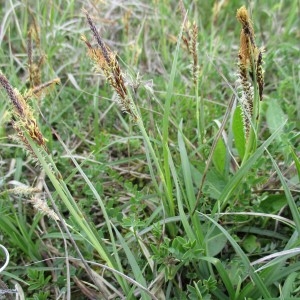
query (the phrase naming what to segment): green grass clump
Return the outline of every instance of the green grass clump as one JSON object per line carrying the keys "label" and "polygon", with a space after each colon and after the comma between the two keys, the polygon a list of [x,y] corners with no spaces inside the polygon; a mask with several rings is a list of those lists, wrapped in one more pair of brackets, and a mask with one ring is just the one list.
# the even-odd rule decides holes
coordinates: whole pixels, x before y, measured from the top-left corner
{"label": "green grass clump", "polygon": [[201,2],[172,1],[85,3],[74,1],[43,1],[6,1],[1,8],[0,97],[0,234],[1,256],[8,264],[0,267],[0,291],[11,290],[26,299],[295,299],[300,297],[299,235],[300,231],[299,196],[300,179],[299,142],[299,49],[296,37],[299,33],[299,8],[296,0],[285,6],[277,1],[253,2],[251,8],[239,1]]}

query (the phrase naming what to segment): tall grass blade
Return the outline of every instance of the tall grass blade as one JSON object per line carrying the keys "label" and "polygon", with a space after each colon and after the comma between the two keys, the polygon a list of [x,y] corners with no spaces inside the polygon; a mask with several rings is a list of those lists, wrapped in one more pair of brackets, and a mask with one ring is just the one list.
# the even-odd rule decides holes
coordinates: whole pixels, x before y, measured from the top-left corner
{"label": "tall grass blade", "polygon": [[[269,292],[267,287],[251,265],[249,259],[237,243],[229,233],[219,224],[215,220],[204,214],[200,213],[199,214],[199,215],[204,217],[209,220],[212,224],[220,229],[226,237],[231,244],[235,251],[240,257],[242,261],[247,268],[249,272],[249,274],[254,283],[253,288],[259,291],[260,295],[264,297],[265,299],[269,299],[271,296]],[[247,298],[247,294],[243,294],[243,290],[239,298],[240,299],[245,299],[246,296]]]}
{"label": "tall grass blade", "polygon": [[289,208],[293,217],[293,219],[296,225],[296,229],[298,233],[298,236],[300,236],[300,215],[299,210],[297,206],[289,188],[284,177],[277,164],[270,153],[267,151],[268,154],[276,171],[278,175],[284,190]]}
{"label": "tall grass blade", "polygon": [[168,212],[168,216],[174,216],[174,202],[172,194],[172,185],[169,166],[169,158],[168,160],[169,152],[168,142],[169,134],[169,129],[170,115],[172,96],[173,96],[174,84],[177,68],[177,64],[179,53],[181,42],[182,35],[184,24],[182,24],[180,32],[178,37],[177,42],[176,48],[174,53],[174,57],[171,70],[170,77],[167,88],[166,99],[165,106],[164,104],[163,127],[162,131],[164,166],[165,176],[167,188],[167,195],[169,203]]}

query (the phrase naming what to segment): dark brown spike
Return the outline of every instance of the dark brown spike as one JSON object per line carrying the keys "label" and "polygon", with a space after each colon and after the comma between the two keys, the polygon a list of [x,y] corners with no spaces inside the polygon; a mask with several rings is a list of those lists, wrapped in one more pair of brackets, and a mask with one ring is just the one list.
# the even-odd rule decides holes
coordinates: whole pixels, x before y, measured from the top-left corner
{"label": "dark brown spike", "polygon": [[259,96],[261,101],[263,98],[264,80],[262,64],[263,63],[262,58],[262,50],[260,50],[259,53],[257,63],[256,78],[258,86],[259,92]]}
{"label": "dark brown spike", "polygon": [[108,64],[112,63],[111,62],[109,54],[107,49],[104,43],[95,26],[91,18],[87,12],[85,11],[86,16],[87,20],[87,21],[94,36],[97,42],[100,47],[104,57]]}
{"label": "dark brown spike", "polygon": [[19,116],[24,117],[25,115],[24,107],[23,107],[18,98],[13,88],[7,79],[4,75],[0,73],[0,83],[2,86],[6,91],[6,92]]}
{"label": "dark brown spike", "polygon": [[29,66],[32,65],[33,61],[32,52],[33,48],[32,43],[32,33],[30,28],[28,32],[27,44],[27,48],[28,64]]}

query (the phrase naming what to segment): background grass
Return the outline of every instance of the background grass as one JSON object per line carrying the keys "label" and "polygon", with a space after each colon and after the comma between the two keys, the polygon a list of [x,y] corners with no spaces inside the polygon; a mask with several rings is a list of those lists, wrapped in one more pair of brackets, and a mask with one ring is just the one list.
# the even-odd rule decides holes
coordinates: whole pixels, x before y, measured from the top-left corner
{"label": "background grass", "polygon": [[[24,93],[28,88],[27,32],[35,17],[40,30],[41,48],[47,59],[41,69],[43,83],[59,76],[62,84],[40,101],[32,100],[40,128],[46,138],[51,156],[40,155],[36,164],[10,136],[14,133],[11,122],[11,108],[4,91],[0,89],[0,144],[1,148],[0,189],[0,241],[10,252],[10,262],[0,279],[10,287],[17,283],[27,299],[285,299],[300,297],[299,248],[299,181],[300,175],[299,148],[300,74],[299,25],[300,1],[225,1],[218,11],[216,1],[184,1],[188,20],[199,25],[198,54],[200,69],[198,88],[196,93],[191,73],[191,58],[179,38],[182,33],[182,17],[176,1],[50,1],[11,1],[2,2],[0,14],[0,68],[12,85]],[[239,123],[231,110],[223,132],[213,154],[211,149],[236,86],[240,25],[235,19],[236,9],[245,4],[251,12],[258,46],[264,46],[265,91],[260,110],[260,124],[257,136],[257,149],[242,166],[238,138],[231,125],[236,129]],[[116,96],[100,72],[95,72],[80,36],[84,34],[93,40],[81,8],[85,8],[91,16],[105,42],[116,52],[132,97],[139,111],[142,123],[136,125],[128,115],[121,112]],[[51,208],[55,202],[58,211],[69,227],[65,227],[36,211],[28,201],[33,196],[9,190],[37,186]],[[200,198],[199,189],[211,153],[212,161],[208,169]],[[199,133],[199,115],[204,125],[204,137]],[[204,107],[199,111],[197,101],[203,101]],[[34,58],[38,59],[39,51],[35,47]],[[57,177],[56,167],[63,179]],[[33,151],[40,152],[33,143]]]}

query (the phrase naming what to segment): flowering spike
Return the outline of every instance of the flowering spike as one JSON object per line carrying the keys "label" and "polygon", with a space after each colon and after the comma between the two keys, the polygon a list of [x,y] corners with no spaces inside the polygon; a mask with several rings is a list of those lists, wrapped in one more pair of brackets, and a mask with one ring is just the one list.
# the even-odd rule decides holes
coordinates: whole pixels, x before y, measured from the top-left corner
{"label": "flowering spike", "polygon": [[23,96],[15,89],[13,89],[11,85],[7,79],[4,75],[0,73],[0,85],[6,90],[7,94],[11,101],[15,112],[14,117],[13,126],[16,130],[20,139],[24,144],[27,149],[32,153],[32,150],[25,137],[25,132],[40,146],[42,146],[47,152],[47,146],[46,148],[45,140],[41,132],[33,115],[32,110],[26,102]]}
{"label": "flowering spike", "polygon": [[94,24],[91,18],[88,13],[84,10],[88,23],[93,34],[97,42],[98,47],[93,47],[86,37],[82,35],[81,38],[85,43],[88,49],[88,54],[91,59],[95,62],[97,67],[103,72],[108,82],[113,88],[115,90],[119,97],[121,108],[124,111],[130,114],[130,115],[136,122],[137,118],[137,115],[134,111],[132,101],[129,96],[129,93],[127,89],[123,75],[115,54],[110,49],[107,45],[105,45]]}
{"label": "flowering spike", "polygon": [[242,25],[240,37],[240,47],[238,56],[239,60],[238,67],[239,65],[239,77],[241,82],[242,90],[242,96],[243,116],[244,120],[245,132],[247,137],[249,136],[250,128],[251,124],[250,119],[253,115],[254,87],[254,81],[258,88],[258,91],[260,100],[262,100],[263,94],[263,88],[264,84],[262,62],[262,49],[258,49],[255,43],[255,36],[251,20],[248,14],[248,12],[244,5],[241,8],[237,10],[237,19]]}

